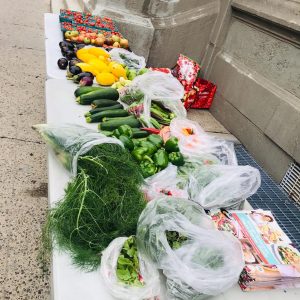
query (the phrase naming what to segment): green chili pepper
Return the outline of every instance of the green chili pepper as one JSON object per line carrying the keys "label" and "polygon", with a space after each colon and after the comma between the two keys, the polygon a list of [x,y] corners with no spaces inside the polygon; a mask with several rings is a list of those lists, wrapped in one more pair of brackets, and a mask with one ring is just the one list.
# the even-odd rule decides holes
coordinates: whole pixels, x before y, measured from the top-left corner
{"label": "green chili pepper", "polygon": [[158,148],[161,148],[163,144],[163,140],[161,136],[160,135],[152,134],[148,136],[147,139],[147,140],[153,144]]}
{"label": "green chili pepper", "polygon": [[142,147],[138,147],[134,149],[131,153],[134,158],[138,161],[141,161],[150,157],[147,156],[148,150],[148,148]]}
{"label": "green chili pepper", "polygon": [[185,165],[184,164],[184,159],[183,155],[179,152],[171,152],[168,157],[170,162],[174,165],[179,166]]}
{"label": "green chili pepper", "polygon": [[169,159],[168,160],[168,155],[166,151],[162,149],[159,149],[153,156],[153,161],[157,167],[159,167],[160,170],[165,169],[167,167]]}
{"label": "green chili pepper", "polygon": [[120,135],[118,139],[124,144],[125,148],[126,148],[130,151],[132,151],[134,148],[134,144],[132,140],[127,136],[125,135]]}
{"label": "green chili pepper", "polygon": [[118,137],[117,138],[121,135],[128,136],[130,138],[132,138],[133,134],[132,128],[128,125],[125,124],[118,127],[118,128],[114,130],[114,136]]}
{"label": "green chili pepper", "polygon": [[157,151],[157,147],[152,143],[148,141],[140,141],[139,143],[139,147],[147,148],[148,150],[147,154],[151,156],[153,154]]}
{"label": "green chili pepper", "polygon": [[166,151],[170,153],[171,152],[179,152],[178,139],[177,137],[173,137],[169,138],[166,142],[164,147]]}
{"label": "green chili pepper", "polygon": [[140,162],[140,166],[142,173],[143,177],[146,178],[153,175],[157,172],[157,168],[153,162],[147,160]]}

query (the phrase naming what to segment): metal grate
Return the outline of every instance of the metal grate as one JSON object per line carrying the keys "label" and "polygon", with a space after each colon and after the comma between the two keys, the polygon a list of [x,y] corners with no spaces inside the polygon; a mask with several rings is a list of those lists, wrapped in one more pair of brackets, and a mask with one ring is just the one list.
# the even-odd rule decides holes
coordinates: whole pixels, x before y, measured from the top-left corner
{"label": "metal grate", "polygon": [[272,211],[279,225],[292,241],[295,246],[300,250],[300,205],[290,199],[282,187],[275,182],[255,161],[242,145],[236,145],[235,148],[238,161],[240,165],[250,165],[260,170],[262,183],[257,193],[250,197],[248,200],[253,208],[257,209],[259,208]]}
{"label": "metal grate", "polygon": [[281,183],[281,186],[284,190],[289,196],[291,198],[299,204],[300,204],[300,166],[296,163],[292,163],[289,168],[283,179]]}

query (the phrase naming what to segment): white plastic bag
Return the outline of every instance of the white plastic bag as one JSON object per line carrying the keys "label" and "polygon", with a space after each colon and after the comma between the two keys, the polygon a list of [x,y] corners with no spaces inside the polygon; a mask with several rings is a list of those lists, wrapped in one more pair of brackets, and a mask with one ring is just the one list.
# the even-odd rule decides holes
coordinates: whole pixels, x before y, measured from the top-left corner
{"label": "white plastic bag", "polygon": [[125,65],[129,68],[138,71],[146,67],[145,57],[139,56],[135,54],[134,53],[122,48],[113,48],[109,53],[110,56],[112,60]]}
{"label": "white plastic bag", "polygon": [[[141,76],[138,76],[133,80],[131,85],[126,88],[120,95],[120,100],[126,104],[131,105],[133,100],[137,100],[136,106],[139,108],[138,117],[141,117],[142,121],[149,127],[153,127],[150,121],[150,114],[151,102],[154,101],[162,104],[166,108],[170,110],[177,117],[186,118],[186,111],[181,101],[184,95],[184,89],[180,82],[176,78],[171,75],[156,71],[149,71]],[[129,103],[126,99],[130,99]]]}
{"label": "white plastic bag", "polygon": [[205,165],[192,172],[189,177],[189,186],[188,191],[191,200],[196,202],[204,208],[209,210],[223,208],[231,209],[236,205],[252,195],[257,191],[261,183],[261,179],[259,170],[250,166],[237,166],[215,165]]}
{"label": "white plastic bag", "polygon": [[[149,202],[140,217],[138,223],[137,236],[138,250],[148,255],[156,264],[158,268],[162,270],[167,279],[177,283],[177,289],[168,289],[168,293],[173,295],[174,299],[184,299],[189,300],[192,298],[181,298],[185,294],[189,295],[191,290],[200,295],[216,295],[225,291],[236,283],[244,266],[244,260],[240,242],[228,232],[222,232],[213,228],[213,224],[202,208],[194,202],[182,199],[170,197],[165,197]],[[172,249],[167,239],[167,232],[176,232],[187,238],[177,249]]]}
{"label": "white plastic bag", "polygon": [[237,165],[237,160],[234,149],[233,143],[224,140],[220,140],[208,135],[201,127],[198,123],[187,119],[178,117],[172,120],[170,125],[171,135],[175,136],[179,139],[179,143],[180,151],[184,154],[190,156],[190,155],[207,154],[211,154],[215,156],[219,159],[222,164],[229,165]]}
{"label": "white plastic bag", "polygon": [[53,150],[55,154],[59,160],[64,166],[67,170],[71,171],[74,176],[77,174],[77,161],[79,156],[84,154],[88,152],[93,146],[102,144],[104,143],[117,144],[124,147],[121,141],[117,139],[108,137],[98,132],[79,125],[73,124],[60,124],[62,125],[54,124],[39,124],[32,127],[39,132],[45,141]]}
{"label": "white plastic bag", "polygon": [[119,281],[116,274],[117,263],[120,252],[124,244],[127,239],[126,237],[120,237],[113,240],[106,249],[102,252],[102,256],[100,269],[101,275],[108,290],[112,296],[118,299],[127,300],[141,300],[150,298],[159,295],[160,289],[160,283],[158,270],[155,267],[148,259],[147,257],[139,254],[140,271],[144,281],[145,285],[141,287],[133,286],[128,285]]}
{"label": "white plastic bag", "polygon": [[148,201],[155,199],[164,195],[188,199],[189,196],[187,192],[187,187],[181,188],[177,186],[181,179],[177,175],[178,171],[176,165],[169,164],[167,168],[150,177],[145,180],[145,185],[143,186],[143,190],[145,194]]}

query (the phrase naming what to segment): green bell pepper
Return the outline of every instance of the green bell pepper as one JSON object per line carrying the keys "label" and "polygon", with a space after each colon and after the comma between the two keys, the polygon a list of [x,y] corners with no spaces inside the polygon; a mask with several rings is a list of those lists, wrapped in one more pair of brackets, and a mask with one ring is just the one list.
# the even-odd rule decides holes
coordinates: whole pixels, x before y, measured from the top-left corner
{"label": "green bell pepper", "polygon": [[156,134],[152,134],[148,136],[147,139],[150,142],[156,146],[157,148],[161,148],[163,144],[163,140],[161,136]]}
{"label": "green bell pepper", "polygon": [[183,164],[185,163],[183,155],[179,152],[171,152],[168,157],[170,162],[174,165],[179,166],[185,165]]}
{"label": "green bell pepper", "polygon": [[143,161],[145,159],[150,159],[147,154],[148,154],[148,148],[142,147],[138,147],[134,149],[131,153],[134,158],[138,161]]}
{"label": "green bell pepper", "polygon": [[122,135],[126,136],[130,138],[132,138],[133,134],[132,128],[128,125],[125,124],[118,127],[118,128],[114,130],[113,135],[117,137],[118,138]]}
{"label": "green bell pepper", "polygon": [[161,170],[166,168],[168,164],[169,161],[167,152],[165,150],[161,149],[159,149],[153,156],[153,161],[157,167]]}
{"label": "green bell pepper", "polygon": [[147,148],[148,150],[147,154],[151,156],[152,155],[157,151],[157,147],[152,143],[148,141],[143,141],[145,140],[139,142],[139,147]]}
{"label": "green bell pepper", "polygon": [[140,166],[142,173],[143,177],[146,178],[153,175],[157,172],[157,168],[153,162],[147,160],[140,162]]}
{"label": "green bell pepper", "polygon": [[118,139],[124,144],[125,148],[126,148],[130,151],[132,151],[134,148],[134,144],[133,142],[128,136],[124,135],[120,135]]}
{"label": "green bell pepper", "polygon": [[166,151],[170,153],[173,152],[179,152],[178,139],[177,137],[173,137],[169,138],[166,142],[164,147]]}

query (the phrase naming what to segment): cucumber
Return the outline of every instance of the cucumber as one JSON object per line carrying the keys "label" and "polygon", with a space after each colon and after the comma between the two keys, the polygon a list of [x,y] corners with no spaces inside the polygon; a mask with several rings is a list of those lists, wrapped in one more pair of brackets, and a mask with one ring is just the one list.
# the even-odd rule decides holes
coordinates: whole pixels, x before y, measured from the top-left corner
{"label": "cucumber", "polygon": [[128,125],[133,128],[137,128],[141,127],[141,125],[139,121],[133,116],[127,116],[129,117],[124,117],[114,118],[108,121],[100,123],[99,124],[98,126],[99,130],[110,131],[112,131],[116,129],[120,126],[125,124]]}
{"label": "cucumber", "polygon": [[76,101],[80,104],[84,105],[88,105],[92,103],[94,100],[101,99],[108,99],[117,101],[119,98],[119,94],[117,90],[112,88],[103,88],[103,89],[90,92],[82,95],[76,98]]}
{"label": "cucumber", "polygon": [[92,109],[84,115],[86,116],[84,117],[87,117],[92,115],[109,109],[109,110],[118,109],[122,109],[124,108],[123,105],[122,105],[118,103],[118,104],[112,106],[106,107],[104,107]]}
{"label": "cucumber", "polygon": [[116,101],[108,99],[97,99],[99,100],[94,100],[91,105],[93,109],[98,108],[107,107],[116,105]]}
{"label": "cucumber", "polygon": [[74,93],[75,97],[78,97],[84,94],[95,91],[104,89],[100,87],[90,86],[83,86],[85,87],[80,87],[75,90]]}
{"label": "cucumber", "polygon": [[134,138],[138,139],[147,137],[149,134],[147,131],[141,130],[133,130],[133,138]]}
{"label": "cucumber", "polygon": [[109,110],[103,111],[92,115],[88,117],[86,117],[86,122],[90,123],[99,122],[105,117],[123,117],[128,116],[128,112],[125,110],[121,109]]}

